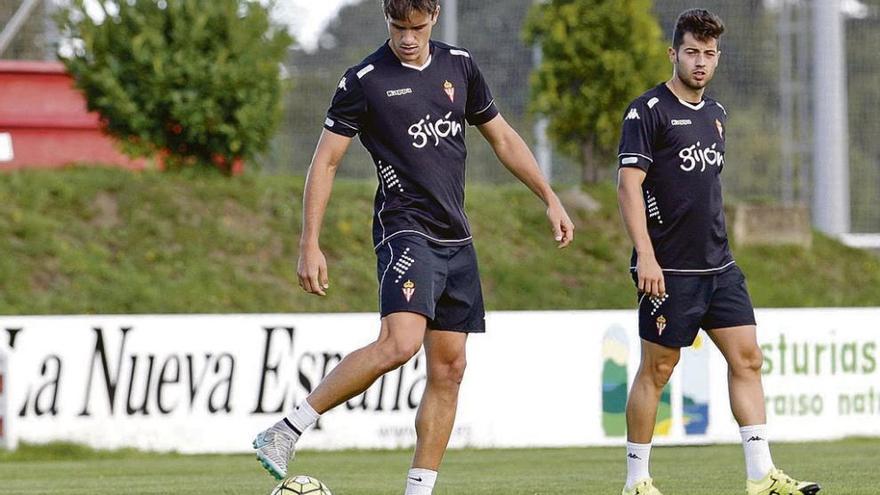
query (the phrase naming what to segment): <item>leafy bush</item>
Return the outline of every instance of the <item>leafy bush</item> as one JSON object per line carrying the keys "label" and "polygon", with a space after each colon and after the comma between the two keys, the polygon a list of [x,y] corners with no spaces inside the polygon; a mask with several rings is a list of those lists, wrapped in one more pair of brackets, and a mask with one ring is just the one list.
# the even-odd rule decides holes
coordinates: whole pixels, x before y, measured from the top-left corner
{"label": "leafy bush", "polygon": [[282,85],[279,72],[281,63],[292,40],[285,30],[273,24],[267,7],[246,0],[136,0],[92,2],[103,10],[103,20],[87,15],[84,0],[72,0],[59,13],[58,21],[64,33],[72,39],[73,53],[62,55],[63,61],[87,100],[89,109],[98,112],[108,133],[121,141],[126,152],[133,156],[162,155],[166,166],[175,167],[197,164],[210,164],[228,172],[239,159],[249,159],[267,147],[279,120]]}
{"label": "leafy bush", "polygon": [[543,59],[531,76],[531,110],[549,117],[549,134],[563,153],[582,162],[582,182],[595,182],[600,178],[599,167],[613,152],[617,143],[623,112],[630,101],[664,79],[670,70],[660,27],[651,10],[652,0],[551,0],[533,4],[524,27],[524,40],[541,47]]}

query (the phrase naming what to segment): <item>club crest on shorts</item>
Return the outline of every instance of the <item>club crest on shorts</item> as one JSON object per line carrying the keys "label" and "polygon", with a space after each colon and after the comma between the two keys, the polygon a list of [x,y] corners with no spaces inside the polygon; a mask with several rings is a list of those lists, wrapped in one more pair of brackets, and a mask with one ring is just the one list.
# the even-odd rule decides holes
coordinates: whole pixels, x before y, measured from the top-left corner
{"label": "club crest on shorts", "polygon": [[452,102],[454,103],[455,89],[453,83],[447,80],[446,80],[444,84],[444,91]]}
{"label": "club crest on shorts", "polygon": [[665,329],[667,324],[667,319],[662,315],[656,319],[656,323],[658,331],[658,334],[661,335]]}
{"label": "club crest on shorts", "polygon": [[410,302],[413,295],[415,291],[415,284],[410,280],[409,280],[403,284],[402,291],[405,297],[407,302]]}

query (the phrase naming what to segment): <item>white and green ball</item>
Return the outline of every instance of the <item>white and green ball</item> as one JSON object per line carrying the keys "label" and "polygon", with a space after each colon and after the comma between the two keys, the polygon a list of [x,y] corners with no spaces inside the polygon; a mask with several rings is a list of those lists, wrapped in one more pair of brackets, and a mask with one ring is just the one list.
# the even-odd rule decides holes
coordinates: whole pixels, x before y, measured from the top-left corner
{"label": "white and green ball", "polygon": [[271,493],[271,495],[332,495],[331,490],[320,481],[311,477],[302,475],[298,475],[286,479],[277,485]]}

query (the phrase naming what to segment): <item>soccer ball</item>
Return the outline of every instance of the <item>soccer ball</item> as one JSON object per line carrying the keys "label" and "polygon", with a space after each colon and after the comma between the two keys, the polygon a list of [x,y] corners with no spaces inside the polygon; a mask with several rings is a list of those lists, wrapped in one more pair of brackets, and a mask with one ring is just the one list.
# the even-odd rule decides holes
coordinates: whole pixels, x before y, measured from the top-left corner
{"label": "soccer ball", "polygon": [[320,481],[311,477],[302,475],[298,475],[286,479],[276,486],[270,495],[303,495],[307,494],[314,495],[332,495],[331,490]]}

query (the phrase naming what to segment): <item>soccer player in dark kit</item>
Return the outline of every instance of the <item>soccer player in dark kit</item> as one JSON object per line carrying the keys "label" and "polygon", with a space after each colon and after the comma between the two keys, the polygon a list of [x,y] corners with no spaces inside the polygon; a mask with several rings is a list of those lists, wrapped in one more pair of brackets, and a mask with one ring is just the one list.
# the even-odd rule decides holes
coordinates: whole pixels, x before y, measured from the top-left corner
{"label": "soccer player in dark kit", "polygon": [[[729,394],[732,412],[740,427],[747,469],[746,494],[751,495],[815,494],[821,489],[816,483],[796,481],[774,466],[770,453],[761,375],[762,353],[757,343],[755,317],[743,273],[736,264],[729,249],[722,203],[720,175],[724,167],[727,113],[720,103],[703,95],[720,61],[719,39],[725,28],[720,18],[705,10],[689,10],[679,16],[669,54],[675,72],[671,80],[655,87],[636,99],[625,112],[619,155],[619,205],[626,229],[635,246],[630,270],[638,287],[641,364],[632,385],[626,409],[627,431],[627,478],[622,495],[660,495],[649,473],[649,458],[659,399],[680,357],[680,348],[692,345],[700,328],[705,330],[728,362]],[[706,486],[702,493],[714,493],[714,487]]]}
{"label": "soccer player in dark kit", "polygon": [[354,137],[358,135],[374,161],[379,181],[375,202],[373,237],[377,256],[381,326],[377,341],[348,355],[291,414],[257,436],[253,445],[262,464],[275,478],[284,478],[298,438],[324,413],[365,391],[378,377],[405,364],[424,345],[428,364],[427,383],[416,418],[417,443],[404,494],[431,495],[450,436],[456,413],[459,388],[465,369],[467,335],[484,331],[484,307],[476,255],[464,207],[465,133],[467,123],[478,128],[502,163],[543,201],[557,246],[565,247],[573,240],[574,228],[558,197],[541,174],[533,155],[516,131],[501,116],[486,82],[469,51],[430,40],[440,13],[440,0],[383,0],[383,6],[390,39],[364,61],[348,70],[339,82],[309,172],[305,190],[304,219],[298,273],[304,291],[325,297],[329,289],[327,263],[319,245],[319,233],[338,165]]}

